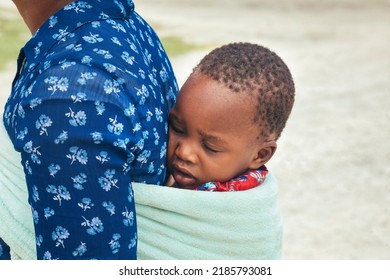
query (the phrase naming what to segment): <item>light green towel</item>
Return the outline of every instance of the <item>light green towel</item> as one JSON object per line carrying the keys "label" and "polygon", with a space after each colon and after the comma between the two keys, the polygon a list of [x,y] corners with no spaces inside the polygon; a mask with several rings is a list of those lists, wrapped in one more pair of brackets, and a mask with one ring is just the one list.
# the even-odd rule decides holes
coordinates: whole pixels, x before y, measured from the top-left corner
{"label": "light green towel", "polygon": [[0,125],[0,214],[0,236],[11,248],[11,259],[36,259],[35,238],[33,231],[33,223],[31,211],[27,201],[27,194],[25,180],[25,176],[20,163],[20,154],[14,150],[7,136],[3,125]]}
{"label": "light green towel", "polygon": [[[215,193],[185,190],[137,183],[133,183],[136,205],[139,243],[138,248],[138,259],[280,259],[282,255],[282,226],[280,214],[277,207],[277,184],[273,176],[269,174],[262,186],[247,191],[226,193]],[[35,241],[31,211],[27,201],[27,196],[23,172],[20,163],[20,155],[14,151],[5,135],[4,128],[0,125],[0,141],[1,145],[0,154],[0,236],[11,248],[11,258],[16,259],[35,259]]]}
{"label": "light green towel", "polygon": [[138,259],[193,259],[197,260],[214,259],[282,259],[282,224],[280,214],[277,205],[277,184],[274,177],[270,173],[262,186],[247,191],[237,192],[207,192],[186,190],[133,183],[136,205],[139,243],[138,248]]}

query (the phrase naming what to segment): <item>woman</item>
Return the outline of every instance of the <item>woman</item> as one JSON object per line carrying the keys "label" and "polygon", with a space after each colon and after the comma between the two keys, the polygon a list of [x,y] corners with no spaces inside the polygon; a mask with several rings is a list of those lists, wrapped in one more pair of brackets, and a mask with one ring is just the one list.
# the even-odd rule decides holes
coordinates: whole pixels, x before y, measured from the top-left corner
{"label": "woman", "polygon": [[131,181],[161,184],[165,181],[165,171],[168,113],[176,98],[177,84],[168,58],[157,36],[152,29],[134,10],[134,3],[129,0],[107,1],[91,0],[77,1],[61,0],[30,1],[13,0],[33,36],[20,52],[17,71],[12,90],[4,110],[4,123],[14,147],[21,154],[34,222],[38,259],[136,259],[137,233],[132,186]]}

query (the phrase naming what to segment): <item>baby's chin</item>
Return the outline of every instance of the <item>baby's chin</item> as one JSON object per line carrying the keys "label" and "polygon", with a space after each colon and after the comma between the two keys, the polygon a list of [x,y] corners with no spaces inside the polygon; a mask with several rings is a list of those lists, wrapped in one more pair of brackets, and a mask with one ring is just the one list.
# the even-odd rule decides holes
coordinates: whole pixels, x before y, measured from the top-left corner
{"label": "baby's chin", "polygon": [[192,190],[196,189],[196,187],[191,185],[192,186],[183,185],[185,186],[181,185],[180,185],[175,182],[176,183],[172,185],[172,187],[181,189]]}

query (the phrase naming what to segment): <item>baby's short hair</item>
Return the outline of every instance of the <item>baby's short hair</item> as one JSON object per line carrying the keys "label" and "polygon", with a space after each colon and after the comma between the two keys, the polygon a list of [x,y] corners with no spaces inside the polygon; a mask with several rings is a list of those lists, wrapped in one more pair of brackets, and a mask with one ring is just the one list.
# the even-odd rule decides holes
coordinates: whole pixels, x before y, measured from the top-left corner
{"label": "baby's short hair", "polygon": [[247,92],[257,97],[257,109],[254,118],[254,122],[260,122],[260,136],[267,137],[272,134],[276,134],[276,139],[280,138],[281,133],[285,126],[293,106],[295,93],[294,83],[290,71],[286,65],[278,55],[266,48],[256,44],[248,43],[231,43],[215,49],[205,56],[194,69],[194,73],[198,72],[222,83],[236,93]]}

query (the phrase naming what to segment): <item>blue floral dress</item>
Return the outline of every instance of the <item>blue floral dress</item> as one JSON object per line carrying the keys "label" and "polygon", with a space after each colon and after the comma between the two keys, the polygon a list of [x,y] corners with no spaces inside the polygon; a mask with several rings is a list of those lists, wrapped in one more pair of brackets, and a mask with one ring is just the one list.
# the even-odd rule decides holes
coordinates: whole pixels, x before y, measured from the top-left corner
{"label": "blue floral dress", "polygon": [[4,124],[16,150],[20,152],[25,173],[35,230],[38,259],[136,259],[137,237],[135,207],[131,181],[159,184],[164,183],[167,140],[167,120],[169,111],[175,101],[178,88],[170,63],[158,38],[150,26],[135,12],[133,3],[129,0],[103,1],[98,0],[87,0],[70,3],[48,20],[36,33],[21,51],[18,61],[18,71],[4,113]]}
{"label": "blue floral dress", "polygon": [[8,245],[0,238],[0,260],[10,260],[11,258],[10,253],[10,249]]}

